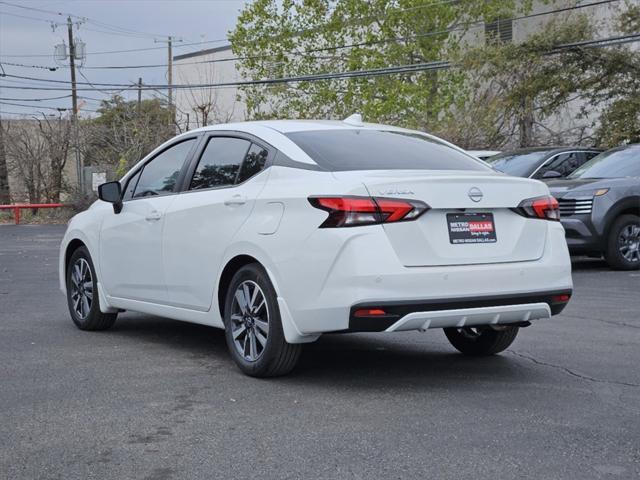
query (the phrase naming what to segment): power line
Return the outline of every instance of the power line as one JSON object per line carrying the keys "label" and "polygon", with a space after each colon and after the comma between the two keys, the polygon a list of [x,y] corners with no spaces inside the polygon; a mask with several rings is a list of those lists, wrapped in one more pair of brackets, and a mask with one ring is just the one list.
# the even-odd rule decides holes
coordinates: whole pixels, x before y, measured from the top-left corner
{"label": "power line", "polygon": [[[274,78],[276,79],[254,80],[250,80],[234,82],[199,84],[146,84],[141,87],[144,89],[166,89],[170,88],[181,89],[191,89],[208,88],[220,86],[240,86],[251,84],[285,83],[286,78]],[[558,53],[563,50],[580,47],[609,46],[638,41],[640,40],[640,33],[626,35],[558,45],[547,53]],[[396,69],[403,69],[418,70],[422,67],[445,63],[449,64],[449,62],[444,61],[436,61],[414,64],[408,64],[390,67],[385,67],[374,69],[351,71],[354,72],[377,72],[389,70],[392,73],[397,73]],[[103,90],[113,90],[113,87],[119,87],[123,90],[133,88],[131,84],[77,82],[78,85],[88,85],[97,90],[101,90],[97,87],[110,87]],[[49,83],[56,83],[69,84],[70,82],[62,80],[44,79],[36,77],[12,75],[13,74],[4,74],[5,77]],[[348,75],[349,71],[330,74],[314,74],[296,77],[287,77],[293,79],[302,79],[297,81],[306,81],[307,78],[325,75],[332,75],[336,78],[341,78]],[[87,78],[82,74],[85,79]]]}
{"label": "power line", "polygon": [[[299,53],[304,55],[310,52],[325,51],[332,51],[355,47],[407,41],[434,36],[447,34],[459,31],[465,31],[470,28],[482,27],[486,24],[484,20],[468,22],[467,23],[438,31],[432,31],[401,37],[361,42],[329,47],[320,47]],[[608,4],[620,1],[621,0],[601,0],[590,3],[559,8],[543,12],[501,19],[503,21],[516,21],[526,19],[534,18],[547,15],[561,13],[578,9]],[[298,52],[289,52],[293,54]]]}
{"label": "power line", "polygon": [[36,102],[52,100],[67,98],[71,97],[71,95],[64,95],[62,96],[53,97],[41,98],[28,99],[22,98],[10,98],[0,97],[0,100],[11,101],[19,101]]}
{"label": "power line", "polygon": [[[167,47],[147,47],[145,48],[141,48],[118,50],[88,52],[87,55],[93,55],[114,54],[136,52],[158,50],[165,50]],[[214,43],[228,42],[227,38],[222,39],[218,39],[206,41],[187,43],[183,43],[174,47],[176,48],[180,48],[189,46],[209,44]],[[52,54],[8,54],[6,55],[0,55],[0,57],[8,58],[23,57],[28,57],[32,58],[39,57],[45,57],[50,58]]]}
{"label": "power line", "polygon": [[[30,108],[45,109],[57,111],[62,112],[70,111],[70,109],[66,107],[54,107],[42,105],[33,105],[16,103],[0,101],[0,105],[6,105],[22,107]],[[94,110],[81,108],[80,110],[88,112],[97,113],[97,110]]]}
{"label": "power line", "polygon": [[33,108],[41,108],[54,110],[61,111],[65,111],[69,110],[68,108],[64,107],[53,107],[41,105],[34,105],[15,103],[0,101],[0,104],[5,105],[24,107]]}
{"label": "power line", "polygon": [[[464,31],[470,28],[478,28],[485,25],[484,20],[465,23],[454,27],[437,31],[431,31],[419,33],[412,36],[399,37],[327,47],[320,47],[300,52],[291,51],[286,53],[294,55],[308,57],[309,53],[325,51],[332,51],[356,47],[413,40],[430,36],[442,35],[459,31]],[[504,19],[504,21],[516,21],[565,12],[585,8],[618,2],[619,0],[601,0],[588,3],[541,12]],[[169,64],[143,64],[141,65],[122,65],[88,66],[82,67],[86,69],[132,69],[155,68],[166,68]],[[256,59],[267,57],[270,55],[257,55],[192,62],[184,62],[179,65],[210,64],[241,60]],[[450,3],[454,0],[445,0],[445,1],[393,11],[392,13],[402,12],[439,4]],[[131,49],[133,50],[102,52],[95,52],[91,55],[97,54],[118,53],[148,50],[152,49]],[[210,43],[228,40],[214,40],[201,43]],[[175,47],[182,47],[195,44],[182,44]],[[328,59],[336,57],[318,57],[318,59]],[[160,49],[165,47],[157,47],[153,49]]]}
{"label": "power line", "polygon": [[[11,115],[26,116],[30,116],[34,115],[32,113],[20,112],[16,112],[8,111],[0,109],[0,115],[7,115],[5,114]],[[44,113],[42,112],[35,112],[38,113]]]}
{"label": "power line", "polygon": [[5,15],[20,18],[38,21],[44,22],[48,24],[56,24],[53,21],[45,19],[29,16],[11,13],[9,12],[0,11],[0,15]]}
{"label": "power line", "polygon": [[[275,78],[258,80],[245,80],[233,82],[198,84],[185,84],[171,85],[172,89],[194,89],[251,86],[256,85],[267,85],[289,83],[309,82],[325,80],[381,76],[392,74],[412,73],[448,69],[453,65],[448,61],[433,61],[423,63],[409,64],[387,67],[329,73],[312,74],[290,77]],[[549,55],[558,53],[573,48],[598,48],[640,41],[640,33],[559,45],[545,53]],[[169,85],[151,85],[145,84],[140,87],[120,84],[96,84],[101,86],[124,87],[121,91],[126,89],[139,88],[147,90],[167,89]],[[66,90],[66,88],[58,87],[22,87],[26,89],[55,90]],[[15,86],[4,86],[1,88],[22,88]],[[92,90],[85,87],[77,90]],[[105,88],[104,90],[116,90],[113,88]]]}
{"label": "power line", "polygon": [[[66,12],[61,12],[22,5],[4,1],[0,1],[0,4],[31,11],[64,17],[67,16],[78,19],[85,22],[95,24],[95,25],[114,30],[118,30],[125,34],[129,34],[154,38],[155,37],[166,36],[163,34],[159,34],[144,32],[115,25],[93,19],[89,17],[76,15]],[[38,20],[42,20],[34,17],[24,17]]]}
{"label": "power line", "polygon": [[93,89],[93,90],[97,91],[101,93],[105,93],[109,94],[109,93],[97,87],[91,82],[89,80],[79,68],[78,73],[86,80],[86,84],[85,82],[77,82],[77,84],[82,85],[90,85]]}
{"label": "power line", "polygon": [[3,65],[8,65],[18,67],[28,68],[41,69],[52,71],[56,71],[60,67],[54,66],[30,65],[26,64],[9,62],[2,62]]}
{"label": "power line", "polygon": [[16,4],[9,2],[4,1],[0,1],[0,4],[4,4],[10,6],[27,10],[34,11],[42,13],[46,13],[61,16],[67,16],[72,15],[70,16],[77,17],[71,14],[50,10],[43,9]]}

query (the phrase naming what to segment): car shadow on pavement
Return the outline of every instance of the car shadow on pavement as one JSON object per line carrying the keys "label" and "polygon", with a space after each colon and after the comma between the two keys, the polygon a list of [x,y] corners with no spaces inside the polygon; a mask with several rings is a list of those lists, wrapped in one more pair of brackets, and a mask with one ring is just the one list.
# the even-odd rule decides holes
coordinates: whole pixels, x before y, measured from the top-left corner
{"label": "car shadow on pavement", "polygon": [[[289,384],[322,384],[326,386],[356,388],[365,390],[383,387],[395,387],[411,384],[413,388],[422,385],[426,388],[476,385],[480,383],[529,383],[541,380],[542,372],[523,366],[523,361],[507,354],[488,357],[466,357],[458,353],[441,339],[442,332],[436,330],[428,333],[398,334],[326,334],[314,343],[305,345],[297,368],[289,375],[277,381]],[[145,315],[125,314],[107,334],[120,339],[126,339],[147,347],[151,346],[166,350],[166,356],[180,355],[197,360],[197,369],[208,364],[222,365],[241,375],[230,358],[223,331],[216,328]]]}
{"label": "car shadow on pavement", "polygon": [[130,339],[143,344],[153,344],[166,347],[168,350],[186,351],[194,355],[223,355],[228,353],[223,330],[216,328],[154,316],[134,313],[126,313],[119,316],[115,324],[106,334],[110,335]]}
{"label": "car shadow on pavement", "polygon": [[438,329],[427,333],[412,332],[385,338],[388,334],[363,334],[325,335],[318,342],[306,346],[294,375],[286,378],[286,382],[311,382],[336,384],[351,388],[376,389],[382,387],[410,385],[414,388],[421,384],[428,388],[470,385],[479,382],[521,382],[524,378],[520,362],[504,354],[488,357],[468,357],[460,354],[447,344],[433,342],[442,334]]}
{"label": "car shadow on pavement", "polygon": [[601,258],[581,257],[571,257],[572,267],[574,271],[594,271],[599,270],[608,271],[612,271],[605,260]]}

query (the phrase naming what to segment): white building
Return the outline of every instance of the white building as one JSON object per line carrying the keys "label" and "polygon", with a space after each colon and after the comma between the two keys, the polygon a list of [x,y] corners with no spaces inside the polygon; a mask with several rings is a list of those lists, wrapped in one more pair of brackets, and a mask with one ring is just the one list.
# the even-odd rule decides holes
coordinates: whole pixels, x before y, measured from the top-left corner
{"label": "white building", "polygon": [[[237,87],[218,87],[202,89],[177,89],[175,95],[175,101],[177,112],[177,117],[181,124],[194,128],[210,124],[244,120],[246,116],[246,109],[244,104],[239,98],[239,91]],[[241,80],[236,68],[236,61],[230,45],[174,56],[174,82],[178,84],[214,84],[234,82]]]}

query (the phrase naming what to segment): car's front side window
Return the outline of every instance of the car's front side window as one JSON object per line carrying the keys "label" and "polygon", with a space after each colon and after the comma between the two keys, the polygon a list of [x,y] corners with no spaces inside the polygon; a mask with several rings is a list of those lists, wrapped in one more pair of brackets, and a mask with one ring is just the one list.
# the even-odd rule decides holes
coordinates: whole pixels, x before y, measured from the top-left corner
{"label": "car's front side window", "polygon": [[170,147],[158,155],[145,165],[141,173],[133,194],[132,198],[140,198],[148,196],[157,196],[170,194],[174,192],[177,180],[184,163],[191,149],[197,139],[193,138],[181,142]]}
{"label": "car's front side window", "polygon": [[124,187],[122,199],[125,201],[130,200],[133,196],[138,181],[142,170],[140,169],[128,179]]}
{"label": "car's front side window", "polygon": [[538,170],[534,178],[543,178],[544,174],[549,171],[555,171],[561,174],[563,177],[569,174],[581,165],[582,152],[568,152],[559,154],[554,157]]}
{"label": "car's front side window", "polygon": [[189,190],[204,189],[234,185],[237,180],[241,165],[252,143],[245,139],[233,137],[212,137],[209,140],[202,154],[190,184]]}

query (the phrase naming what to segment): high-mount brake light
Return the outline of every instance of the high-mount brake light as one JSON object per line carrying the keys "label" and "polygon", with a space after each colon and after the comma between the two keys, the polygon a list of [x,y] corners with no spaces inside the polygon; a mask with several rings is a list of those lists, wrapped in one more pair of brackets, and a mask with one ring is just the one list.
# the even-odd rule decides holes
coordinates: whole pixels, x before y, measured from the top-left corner
{"label": "high-mount brake light", "polygon": [[559,203],[553,196],[545,196],[543,197],[539,197],[523,200],[516,209],[517,212],[526,217],[544,219],[554,221],[560,221],[560,216]]}
{"label": "high-mount brake light", "polygon": [[359,226],[415,220],[431,207],[421,201],[415,200],[375,197],[355,196],[313,196],[308,199],[313,207],[326,211],[330,214],[325,221],[321,224],[319,228],[331,228]]}

